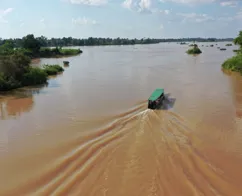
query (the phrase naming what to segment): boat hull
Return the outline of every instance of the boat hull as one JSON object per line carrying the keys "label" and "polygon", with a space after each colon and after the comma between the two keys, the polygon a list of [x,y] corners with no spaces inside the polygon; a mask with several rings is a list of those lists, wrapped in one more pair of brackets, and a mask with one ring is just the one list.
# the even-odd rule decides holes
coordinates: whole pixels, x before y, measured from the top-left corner
{"label": "boat hull", "polygon": [[154,101],[150,101],[149,99],[148,104],[148,109],[153,109],[151,110],[158,109],[162,106],[162,105],[164,98],[165,98],[163,94],[162,96],[158,98],[158,99]]}

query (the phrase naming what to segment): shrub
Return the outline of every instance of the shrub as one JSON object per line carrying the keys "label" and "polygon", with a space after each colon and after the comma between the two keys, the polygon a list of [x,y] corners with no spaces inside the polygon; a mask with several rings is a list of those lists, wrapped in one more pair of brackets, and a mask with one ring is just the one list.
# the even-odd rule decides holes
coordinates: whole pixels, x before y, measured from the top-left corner
{"label": "shrub", "polygon": [[187,54],[199,54],[203,52],[200,50],[201,49],[194,47],[196,48],[192,48],[187,51]]}
{"label": "shrub", "polygon": [[59,65],[45,65],[43,66],[45,73],[46,71],[47,75],[55,75],[59,73],[59,72],[63,72],[65,70]]}
{"label": "shrub", "polygon": [[17,80],[19,80],[23,77],[22,76],[26,71],[29,67],[30,62],[30,58],[25,55],[21,52],[19,51],[15,51],[14,53],[10,55],[0,56],[0,70],[7,78],[11,76]]}
{"label": "shrub", "polygon": [[83,52],[79,49],[60,49],[61,54],[66,55],[76,55],[81,53]]}
{"label": "shrub", "polygon": [[30,68],[29,68],[28,72],[23,75],[22,81],[22,85],[26,86],[31,85],[36,85],[43,84],[47,82],[47,76],[48,76],[45,71],[37,67],[32,67]]}
{"label": "shrub", "polygon": [[59,72],[63,72],[64,70],[64,68],[59,65],[55,64],[57,65],[51,65],[49,66],[54,68]]}
{"label": "shrub", "polygon": [[225,69],[233,71],[236,71],[242,73],[242,55],[240,54],[241,55],[237,55],[232,57],[228,59],[222,64],[222,68]]}
{"label": "shrub", "polygon": [[7,77],[2,73],[0,73],[0,91],[6,91],[11,90],[17,88],[19,88],[21,85],[21,83],[13,78],[14,77]]}
{"label": "shrub", "polygon": [[41,48],[39,52],[41,58],[42,57],[56,57],[63,56],[76,55],[81,53],[83,52],[79,49],[64,49],[56,47],[57,48]]}

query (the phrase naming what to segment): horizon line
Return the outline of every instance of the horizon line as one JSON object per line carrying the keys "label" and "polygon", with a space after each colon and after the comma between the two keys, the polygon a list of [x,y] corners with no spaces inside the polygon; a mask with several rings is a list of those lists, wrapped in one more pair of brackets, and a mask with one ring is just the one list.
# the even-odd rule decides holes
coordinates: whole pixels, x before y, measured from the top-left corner
{"label": "horizon line", "polygon": [[97,37],[92,36],[88,37],[78,38],[70,36],[56,37],[47,37],[43,35],[37,36],[36,36],[33,34],[26,34],[25,36],[21,37],[14,37],[6,38],[0,37],[0,40],[17,39],[21,39],[26,36],[29,35],[34,35],[35,38],[44,37],[48,39],[61,39],[65,38],[80,39],[87,39],[91,38],[98,39],[126,39],[130,40],[135,39],[139,40],[144,39],[154,39],[161,40],[178,39],[214,39],[218,40],[225,39],[235,39],[235,37],[226,37],[222,38],[210,37],[183,37],[171,38],[173,37],[167,38],[154,38],[150,37],[136,38],[118,37],[101,37],[95,36]]}

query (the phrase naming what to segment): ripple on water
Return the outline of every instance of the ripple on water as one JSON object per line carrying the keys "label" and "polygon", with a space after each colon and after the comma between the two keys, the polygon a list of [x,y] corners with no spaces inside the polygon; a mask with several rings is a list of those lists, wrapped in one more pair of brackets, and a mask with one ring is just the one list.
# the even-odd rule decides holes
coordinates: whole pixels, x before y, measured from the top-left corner
{"label": "ripple on water", "polygon": [[[135,196],[164,196],[183,195],[187,196],[218,195],[242,195],[241,180],[242,180],[241,159],[242,146],[240,113],[241,107],[241,81],[238,77],[234,78],[224,75],[220,69],[224,54],[209,48],[204,48],[204,53],[196,57],[191,57],[185,54],[186,47],[175,44],[159,45],[129,47],[85,47],[85,52],[77,57],[73,57],[71,65],[63,75],[50,79],[48,87],[41,90],[37,93],[31,93],[18,99],[9,98],[2,102],[6,103],[1,111],[0,154],[9,158],[0,160],[1,173],[4,179],[0,184],[0,195],[76,195],[97,196],[101,195],[118,196],[130,195]],[[167,98],[161,110],[147,110],[147,98],[153,89],[161,87],[172,93],[176,98]],[[8,132],[2,131],[2,127],[11,126],[12,130]],[[20,117],[8,121],[10,115]],[[50,58],[47,63],[57,62]],[[174,58],[174,52],[181,54]],[[115,112],[123,110],[119,115]],[[2,154],[8,147],[8,152]],[[137,103],[127,110],[133,103]]]}

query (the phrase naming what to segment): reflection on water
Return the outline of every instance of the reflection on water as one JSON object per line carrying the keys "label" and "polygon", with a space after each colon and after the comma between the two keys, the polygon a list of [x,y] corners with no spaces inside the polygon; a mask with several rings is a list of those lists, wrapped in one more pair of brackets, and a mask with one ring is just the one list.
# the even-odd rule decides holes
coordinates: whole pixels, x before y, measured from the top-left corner
{"label": "reflection on water", "polygon": [[29,112],[32,108],[34,103],[33,96],[35,94],[39,94],[40,92],[40,87],[35,87],[37,88],[23,88],[19,90],[19,89],[12,92],[10,92],[2,93],[0,97],[0,118],[3,120],[9,118],[7,117],[16,116],[22,116],[20,115],[24,112]]}
{"label": "reflection on water", "polygon": [[30,111],[33,105],[33,99],[32,97],[28,97],[28,98],[16,98],[4,100],[0,100],[1,101],[0,104],[0,117],[2,120],[6,119],[7,116],[20,116],[22,112],[26,112]]}
{"label": "reflection on water", "polygon": [[[126,195],[139,196],[171,196],[175,195],[188,196],[216,196],[220,195],[233,196],[238,196],[242,195],[241,183],[242,179],[241,163],[242,165],[241,98],[241,76],[228,76],[221,71],[221,64],[227,58],[233,55],[232,48],[222,53],[215,48],[204,47],[201,55],[193,57],[185,54],[187,46],[175,44],[159,44],[155,45],[95,47],[85,47],[83,55],[69,58],[71,65],[60,77],[52,78],[47,88],[42,89],[39,94],[25,96],[18,99],[9,96],[1,99],[1,112],[0,133],[4,133],[0,138],[0,195],[49,195],[122,196]],[[164,88],[166,96],[163,107],[159,110],[147,110],[147,99],[155,88]],[[42,59],[40,63],[62,63],[63,59]],[[18,119],[10,119],[10,115],[20,115]],[[219,47],[226,43],[218,43]]]}

